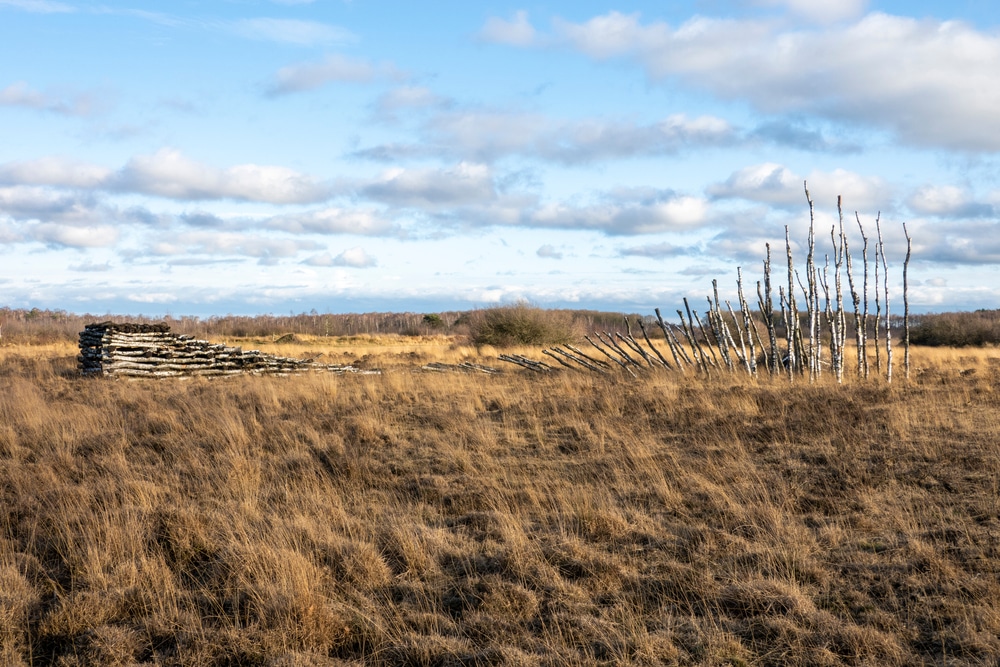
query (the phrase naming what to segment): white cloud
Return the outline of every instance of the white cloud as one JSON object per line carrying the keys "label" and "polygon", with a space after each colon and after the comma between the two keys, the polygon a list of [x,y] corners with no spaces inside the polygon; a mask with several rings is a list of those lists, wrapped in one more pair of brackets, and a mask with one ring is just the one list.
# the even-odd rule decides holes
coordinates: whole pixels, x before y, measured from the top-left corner
{"label": "white cloud", "polygon": [[50,157],[0,164],[0,182],[19,185],[38,185],[138,193],[182,200],[230,199],[281,204],[319,202],[332,196],[331,186],[306,175],[281,166],[243,164],[221,169],[191,160],[175,149],[164,148],[151,155],[134,155],[122,169],[116,171],[97,165],[78,162],[59,157]]}
{"label": "white cloud", "polygon": [[155,154],[133,157],[113,179],[112,186],[116,189],[184,200],[223,199],[278,203],[303,203],[321,201],[330,197],[330,188],[308,176],[283,167],[251,164],[238,165],[224,169],[218,169],[190,160],[174,149],[162,149]]}
{"label": "white cloud", "polygon": [[858,17],[868,8],[868,0],[754,0],[754,4],[769,7],[780,7],[795,15],[817,23],[830,23]]}
{"label": "white cloud", "polygon": [[385,145],[356,152],[358,156],[391,161],[407,155],[448,155],[483,161],[491,161],[509,155],[524,155],[567,164],[577,164],[612,158],[673,154],[688,148],[727,145],[740,141],[736,130],[724,120],[713,116],[689,117],[683,114],[673,114],[653,123],[639,123],[628,120],[589,119],[580,121],[568,121],[549,118],[541,114],[487,110],[475,110],[437,113],[423,125],[424,145]]}
{"label": "white cloud", "polygon": [[532,227],[599,230],[609,234],[642,234],[693,229],[707,223],[709,218],[709,204],[705,199],[663,191],[650,198],[609,197],[602,201],[588,205],[574,205],[563,203],[544,204],[524,214],[519,221],[520,225]]}
{"label": "white cloud", "polygon": [[633,256],[660,259],[689,255],[695,253],[697,249],[682,247],[666,242],[652,244],[647,244],[622,248],[619,251],[619,255],[625,257]]}
{"label": "white cloud", "polygon": [[0,106],[15,106],[29,108],[69,116],[86,116],[92,114],[97,107],[91,94],[75,94],[67,96],[59,96],[32,89],[26,82],[20,81],[11,84],[0,90]]}
{"label": "white cloud", "polygon": [[414,169],[394,168],[383,173],[379,179],[360,190],[365,196],[375,200],[396,206],[437,209],[470,204],[480,204],[496,198],[492,171],[485,165],[463,162],[451,169]]}
{"label": "white cloud", "polygon": [[521,10],[516,12],[510,21],[494,17],[489,18],[478,35],[481,40],[489,42],[523,47],[534,44],[537,39],[537,34],[534,28],[530,23],[526,11]]}
{"label": "white cloud", "polygon": [[51,245],[76,248],[94,248],[111,246],[115,244],[119,237],[119,229],[110,225],[80,226],[52,223],[40,223],[29,228],[29,236],[34,240]]}
{"label": "white cloud", "polygon": [[0,187],[0,212],[16,220],[26,221],[84,223],[98,222],[107,212],[94,197],[85,193],[70,193],[56,191],[45,187],[17,185],[10,187]]}
{"label": "white cloud", "polygon": [[358,268],[370,268],[377,265],[376,259],[368,254],[362,247],[354,247],[349,249],[345,250],[334,258],[333,257],[332,265],[336,266]]}
{"label": "white cloud", "polygon": [[451,101],[434,93],[428,88],[421,86],[399,86],[380,96],[376,102],[375,106],[379,117],[386,120],[395,120],[398,113],[404,111],[424,110],[449,106]]}
{"label": "white cloud", "polygon": [[785,207],[806,207],[804,182],[808,182],[811,197],[817,206],[835,205],[839,194],[843,197],[844,206],[846,211],[884,209],[891,200],[892,192],[890,186],[880,177],[867,177],[842,169],[836,169],[830,172],[815,170],[804,176],[797,175],[786,167],[773,163],[764,163],[743,168],[731,174],[726,181],[709,186],[706,191],[710,196],[721,199],[736,198]]}
{"label": "white cloud", "polygon": [[373,236],[390,234],[398,232],[398,226],[375,209],[329,207],[323,209],[283,215],[272,217],[264,225],[270,229],[281,230],[293,233],[340,234],[352,234]]}
{"label": "white cloud", "polygon": [[279,238],[231,232],[206,232],[200,231],[172,235],[152,244],[148,250],[149,254],[161,256],[190,255],[222,255],[258,258],[265,261],[293,257],[302,251],[317,250],[323,247],[313,241]]}
{"label": "white cloud", "polygon": [[959,21],[920,20],[874,12],[853,23],[821,29],[793,29],[778,21],[694,18],[675,28],[663,22],[641,23],[638,13],[628,15],[613,11],[581,23],[554,20],[556,35],[564,44],[595,59],[627,57],[637,60],[653,79],[679,80],[692,87],[704,89],[722,98],[744,101],[767,113],[810,113],[837,121],[847,121],[890,130],[910,144],[976,151],[1000,151],[1000,34],[981,31]]}
{"label": "white cloud", "polygon": [[77,10],[70,5],[64,3],[47,0],[0,0],[0,7],[11,7],[34,13],[71,13]]}
{"label": "white cloud", "polygon": [[321,61],[295,64],[279,69],[274,80],[267,90],[268,95],[275,96],[316,89],[330,83],[339,82],[367,83],[378,79],[403,80],[406,76],[390,63],[376,64],[366,60],[353,59],[337,54],[331,54]]}
{"label": "white cloud", "polygon": [[987,203],[980,203],[975,201],[968,189],[955,186],[941,186],[927,185],[917,189],[907,200],[908,207],[913,211],[922,215],[931,215],[941,217],[962,218],[991,216],[995,214],[995,207]]}
{"label": "white cloud", "polygon": [[50,185],[63,187],[86,188],[98,187],[107,181],[113,172],[109,169],[91,164],[83,163],[59,157],[44,157],[39,159],[10,162],[0,165],[0,182],[11,184],[38,185]]}
{"label": "white cloud", "polygon": [[558,259],[562,259],[564,255],[561,251],[558,251],[552,244],[545,244],[538,248],[536,252],[536,255],[541,258]]}
{"label": "white cloud", "polygon": [[241,19],[231,25],[236,34],[252,39],[306,46],[337,43],[351,42],[357,39],[350,31],[340,27],[312,21],[270,18]]}

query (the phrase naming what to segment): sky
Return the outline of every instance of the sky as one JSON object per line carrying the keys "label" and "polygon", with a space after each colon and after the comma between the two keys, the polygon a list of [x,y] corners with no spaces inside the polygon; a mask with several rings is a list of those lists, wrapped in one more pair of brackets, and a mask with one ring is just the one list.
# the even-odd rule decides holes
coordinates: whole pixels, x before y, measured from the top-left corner
{"label": "sky", "polygon": [[803,183],[814,201],[821,266],[841,195],[850,246],[860,263],[859,219],[872,237],[877,216],[884,234],[893,305],[902,303],[903,222],[913,238],[909,299],[916,312],[1000,308],[1000,9],[993,0],[713,0],[496,2],[336,0],[177,0],[171,3],[73,0],[0,0],[0,307],[61,309],[78,313],[209,315],[268,313],[461,310],[523,300],[547,307],[674,312],[684,295],[702,302],[717,278],[723,298],[735,292],[737,266],[753,293],[768,242],[783,267],[785,226],[801,266],[810,217]]}

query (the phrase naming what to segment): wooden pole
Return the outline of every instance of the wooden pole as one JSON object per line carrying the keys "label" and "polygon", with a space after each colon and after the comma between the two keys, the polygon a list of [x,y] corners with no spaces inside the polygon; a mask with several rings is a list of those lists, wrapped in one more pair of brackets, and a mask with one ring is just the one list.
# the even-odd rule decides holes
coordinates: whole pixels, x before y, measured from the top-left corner
{"label": "wooden pole", "polygon": [[867,252],[869,244],[869,240],[865,233],[857,211],[856,212],[856,218],[863,241],[863,263],[864,269],[862,331],[862,348],[863,374],[866,379],[869,377],[870,367],[867,352],[867,347],[869,308],[868,296],[869,290],[869,278],[868,257]]}
{"label": "wooden pole", "polygon": [[903,288],[904,310],[904,361],[905,377],[908,381],[910,377],[910,326],[908,296],[908,266],[910,261],[912,248],[912,240],[909,234],[905,223],[903,223],[903,229],[907,244],[907,250],[903,267]]}
{"label": "wooden pole", "polygon": [[879,221],[876,219],[876,226],[878,237],[878,242],[883,272],[885,319],[886,369],[886,374],[887,382],[891,383],[892,379],[892,371],[893,359],[890,312],[889,291],[887,265],[884,246]]}

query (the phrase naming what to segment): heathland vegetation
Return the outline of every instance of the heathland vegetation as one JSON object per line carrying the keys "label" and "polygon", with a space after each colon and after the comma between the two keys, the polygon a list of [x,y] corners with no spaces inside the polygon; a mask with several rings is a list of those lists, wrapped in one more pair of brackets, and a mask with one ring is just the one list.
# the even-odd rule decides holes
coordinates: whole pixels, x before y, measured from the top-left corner
{"label": "heathland vegetation", "polygon": [[[490,665],[994,664],[1000,653],[1000,351],[915,348],[910,380],[823,376],[812,383],[734,373],[701,377],[659,371],[632,376],[571,372],[535,374],[508,364],[499,375],[420,372],[427,361],[497,363],[495,350],[453,335],[339,337],[297,333],[257,323],[259,337],[233,341],[289,356],[313,356],[385,370],[376,376],[251,377],[131,382],[78,377],[72,340],[32,341],[5,335],[0,359],[0,663],[12,665]],[[538,357],[535,347],[510,350]]]}
{"label": "heathland vegetation", "polygon": [[[0,663],[14,665],[839,665],[996,664],[1000,659],[1000,358],[995,313],[910,317],[907,296],[910,237],[903,266],[902,319],[889,310],[888,264],[877,218],[872,254],[860,219],[861,256],[854,266],[842,217],[830,234],[833,260],[820,269],[811,221],[802,278],[786,231],[787,279],[772,280],[770,245],[752,308],[739,270],[735,308],[714,289],[703,317],[685,301],[678,323],[618,314],[542,310],[524,303],[469,312],[170,319],[173,331],[290,358],[324,359],[325,368],[381,369],[382,374],[198,377],[135,381],[80,377],[73,339],[91,318],[35,311],[0,311]],[[112,367],[164,354],[148,342],[113,336],[90,350],[90,362],[110,354]],[[901,342],[904,372],[892,379],[892,349]]]}

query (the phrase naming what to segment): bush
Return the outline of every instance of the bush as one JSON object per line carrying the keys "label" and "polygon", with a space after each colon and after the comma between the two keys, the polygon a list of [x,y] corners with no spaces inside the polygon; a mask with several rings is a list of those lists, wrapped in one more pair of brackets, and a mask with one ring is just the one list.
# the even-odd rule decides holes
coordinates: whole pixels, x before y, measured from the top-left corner
{"label": "bush", "polygon": [[474,312],[470,317],[470,336],[475,345],[490,345],[500,347],[520,345],[541,345],[564,344],[575,341],[578,337],[572,314],[567,311],[544,310],[523,302],[510,305],[494,307]]}
{"label": "bush", "polygon": [[963,347],[968,346],[982,346],[1000,343],[1000,310],[979,310],[975,312],[949,313],[920,316],[915,325],[911,327],[910,342],[915,345]]}

